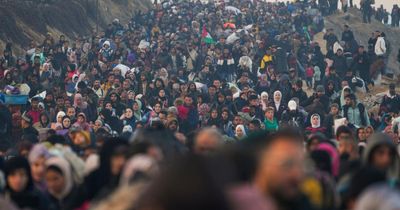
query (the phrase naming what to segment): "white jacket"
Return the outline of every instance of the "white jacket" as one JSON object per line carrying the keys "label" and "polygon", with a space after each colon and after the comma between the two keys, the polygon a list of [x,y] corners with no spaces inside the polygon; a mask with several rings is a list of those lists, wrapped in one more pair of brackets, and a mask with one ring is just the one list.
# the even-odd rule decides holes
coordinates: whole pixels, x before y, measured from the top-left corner
{"label": "white jacket", "polygon": [[385,54],[386,52],[386,45],[385,41],[383,37],[378,37],[377,41],[375,45],[375,53],[377,56],[381,56]]}

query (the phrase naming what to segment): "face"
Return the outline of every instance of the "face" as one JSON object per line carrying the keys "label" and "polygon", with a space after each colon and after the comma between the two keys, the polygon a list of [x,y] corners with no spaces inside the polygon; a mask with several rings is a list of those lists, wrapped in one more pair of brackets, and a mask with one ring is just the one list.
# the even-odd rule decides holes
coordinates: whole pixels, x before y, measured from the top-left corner
{"label": "face", "polygon": [[81,133],[76,133],[73,139],[73,143],[76,145],[83,145],[85,142],[85,136]]}
{"label": "face", "polygon": [[387,170],[390,166],[392,163],[393,158],[394,160],[394,155],[390,148],[387,146],[382,145],[375,149],[374,151],[371,155],[371,164],[375,167],[382,170]]}
{"label": "face", "polygon": [[374,133],[373,129],[369,128],[368,127],[365,131],[366,138],[368,138]]}
{"label": "face", "polygon": [[61,194],[63,191],[66,183],[65,182],[65,178],[59,173],[53,170],[47,170],[46,173],[45,178],[47,186],[49,190],[58,194]]}
{"label": "face", "polygon": [[185,97],[184,101],[187,106],[191,106],[193,102],[193,99],[190,97]]}
{"label": "face", "polygon": [[155,104],[154,109],[155,112],[157,113],[161,112],[161,107],[162,109],[161,104]]}
{"label": "face", "polygon": [[123,155],[116,155],[118,156],[113,156],[111,159],[111,171],[112,175],[118,175],[121,171],[123,166],[124,166],[126,159]]}
{"label": "face", "polygon": [[63,125],[64,126],[62,127],[69,128],[71,124],[71,120],[67,118],[65,118],[62,123]]}
{"label": "face", "polygon": [[159,93],[160,98],[161,97],[165,97],[165,91],[164,90],[160,90]]}
{"label": "face", "polygon": [[218,116],[218,111],[216,110],[212,110],[211,115],[212,118],[217,118]]}
{"label": "face", "polygon": [[67,112],[67,116],[71,117],[75,117],[75,113],[76,115],[75,110],[75,109],[71,107],[72,108],[68,108]]}
{"label": "face", "polygon": [[32,163],[31,164],[31,171],[32,177],[35,182],[40,182],[44,179],[45,171],[45,163],[46,159],[42,156],[37,159],[37,160]]}
{"label": "face", "polygon": [[280,93],[276,93],[275,95],[274,93],[274,100],[276,101],[280,101],[281,99],[281,94]]}
{"label": "face", "polygon": [[27,186],[29,180],[27,172],[26,173],[25,169],[18,169],[13,172],[7,177],[7,182],[9,186],[13,191],[18,192],[22,192]]}
{"label": "face", "polygon": [[265,115],[266,118],[271,120],[272,119],[274,118],[274,111],[270,110],[266,112]]}
{"label": "face", "polygon": [[31,105],[33,109],[38,109],[38,103],[40,102],[36,101],[32,101]]}
{"label": "face", "polygon": [[133,116],[133,112],[132,109],[126,109],[125,114],[125,115],[127,118],[131,118]]}
{"label": "face", "polygon": [[62,123],[62,119],[63,117],[62,116],[58,116],[57,118],[57,122]]}
{"label": "face", "polygon": [[264,102],[268,101],[268,95],[262,95],[262,97],[261,97],[263,101],[266,101]]}
{"label": "face", "polygon": [[319,119],[319,117],[317,116],[313,116],[311,120],[313,125],[315,125],[316,126],[320,124]]}
{"label": "face", "polygon": [[80,123],[84,123],[85,122],[85,118],[84,117],[80,115],[79,117],[78,115],[77,122]]}
{"label": "face", "polygon": [[305,159],[302,145],[295,143],[290,140],[286,140],[282,139],[271,144],[267,150],[263,152],[258,170],[255,177],[255,184],[262,192],[280,200],[289,201],[296,198],[299,194],[300,190],[300,185],[304,176],[304,163]]}
{"label": "face", "polygon": [[117,100],[117,96],[114,94],[113,93],[110,97],[111,101],[115,102]]}
{"label": "face", "polygon": [[138,111],[139,109],[139,105],[136,103],[133,104],[133,109],[134,111]]}
{"label": "face", "polygon": [[351,105],[351,99],[350,98],[346,98],[345,101],[346,106],[347,105]]}
{"label": "face", "polygon": [[105,109],[111,110],[111,112],[113,108],[111,103],[107,103],[105,107]]}
{"label": "face", "polygon": [[229,116],[228,112],[224,111],[225,112],[222,112],[221,116],[223,120],[227,120],[229,117]]}
{"label": "face", "polygon": [[336,115],[338,112],[339,111],[337,107],[331,107],[331,114]]}
{"label": "face", "polygon": [[243,123],[242,119],[238,116],[235,116],[233,123],[235,125],[242,124]]}
{"label": "face", "polygon": [[236,130],[236,134],[238,137],[242,137],[244,134],[244,130],[243,132],[242,128],[237,128]]}
{"label": "face", "polygon": [[358,135],[359,140],[365,140],[366,138],[366,134],[365,129],[360,129],[359,128]]}

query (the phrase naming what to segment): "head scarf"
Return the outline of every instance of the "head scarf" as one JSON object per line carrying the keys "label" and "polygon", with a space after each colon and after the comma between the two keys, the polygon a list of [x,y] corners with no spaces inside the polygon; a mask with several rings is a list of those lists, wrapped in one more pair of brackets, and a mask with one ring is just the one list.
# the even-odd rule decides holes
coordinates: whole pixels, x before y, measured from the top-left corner
{"label": "head scarf", "polygon": [[[60,116],[62,118],[67,114],[63,111],[59,111],[57,114],[56,119],[57,123],[59,121],[57,121]],[[61,121],[61,123],[62,123],[62,122]]]}
{"label": "head scarf", "polygon": [[[321,121],[320,123],[321,119],[319,114],[313,114],[310,119],[311,123],[310,121],[312,128],[319,128],[321,125]],[[315,117],[318,117],[318,124],[316,125],[313,124],[313,120],[311,120]]]}
{"label": "head scarf", "polygon": [[[273,99],[276,105],[280,105],[280,104],[282,100],[282,95],[281,91],[277,90],[279,91],[275,91],[274,94],[274,95]],[[277,94],[278,95],[278,93],[281,97],[279,101],[278,102],[275,98]]]}
{"label": "head scarf", "polygon": [[243,136],[241,138],[247,137],[246,136],[246,131],[244,125],[240,125],[242,124],[238,125],[237,125],[235,129],[235,136],[238,137],[237,134],[237,132],[240,128],[242,130]]}
{"label": "head scarf", "polygon": [[[83,98],[81,94],[80,93],[76,93],[78,94],[75,94],[74,99],[74,107],[76,107],[82,109],[86,109],[88,104],[87,103],[83,101]],[[81,99],[81,104],[78,104],[78,99]]]}

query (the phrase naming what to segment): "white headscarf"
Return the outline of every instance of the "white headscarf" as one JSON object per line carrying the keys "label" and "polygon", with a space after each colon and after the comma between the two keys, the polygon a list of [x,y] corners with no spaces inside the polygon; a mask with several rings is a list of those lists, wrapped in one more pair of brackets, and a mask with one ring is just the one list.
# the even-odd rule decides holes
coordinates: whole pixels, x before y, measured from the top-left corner
{"label": "white headscarf", "polygon": [[[276,110],[279,110],[279,107],[281,103],[282,99],[282,95],[281,91],[278,90],[274,92],[274,94],[273,98],[276,108],[275,106]],[[275,97],[278,93],[280,96],[281,96],[279,101],[276,100]]]}
{"label": "white headscarf", "polygon": [[244,125],[239,124],[241,125],[237,125],[235,129],[235,136],[238,137],[237,134],[238,129],[241,129],[243,134],[244,135],[240,138],[243,138],[247,136],[246,133],[246,131]]}
{"label": "white headscarf", "polygon": [[[319,114],[314,114],[311,116],[311,120],[310,118],[312,128],[318,128],[322,125],[320,125],[321,123],[321,119]],[[313,124],[313,120],[312,120],[314,117],[318,117],[318,124],[316,125]]]}
{"label": "white headscarf", "polygon": [[[264,91],[264,92],[261,93],[261,100],[262,110],[265,111],[267,109],[268,105],[268,93]],[[267,102],[265,102],[263,101],[263,97],[267,96],[265,97],[267,97]]]}
{"label": "white headscarf", "polygon": [[65,198],[71,191],[74,185],[72,177],[71,167],[67,160],[61,157],[51,157],[53,158],[49,158],[46,162],[46,168],[48,168],[52,166],[56,167],[62,171],[64,177],[65,183],[64,189],[61,193],[57,193],[48,188],[48,190],[50,194],[59,200],[61,200]]}
{"label": "white headscarf", "polygon": [[[58,119],[59,117],[63,118],[66,114],[65,112],[61,111],[60,111],[57,113],[56,120],[58,123]],[[62,123],[62,122],[61,121],[61,123]]]}

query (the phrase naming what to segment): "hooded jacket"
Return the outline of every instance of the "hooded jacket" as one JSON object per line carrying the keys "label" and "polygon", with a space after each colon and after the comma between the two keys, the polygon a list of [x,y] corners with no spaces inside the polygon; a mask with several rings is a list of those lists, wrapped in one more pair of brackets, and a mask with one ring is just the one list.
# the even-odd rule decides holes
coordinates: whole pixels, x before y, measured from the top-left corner
{"label": "hooded jacket", "polygon": [[57,168],[60,172],[61,171],[65,181],[65,185],[63,191],[60,193],[55,192],[48,188],[49,193],[51,196],[51,209],[60,209],[64,210],[71,209],[75,209],[81,206],[85,203],[86,193],[83,187],[77,187],[73,179],[71,166],[68,161],[61,157],[52,157],[46,161],[46,168],[48,169],[51,167]]}
{"label": "hooded jacket", "polygon": [[394,152],[395,156],[393,161],[386,174],[390,182],[395,182],[399,180],[400,174],[400,159],[396,146],[393,142],[391,138],[387,135],[383,133],[376,133],[369,137],[367,146],[364,151],[363,155],[362,160],[365,165],[371,165],[372,152],[378,147],[384,145],[389,147],[392,152]]}

